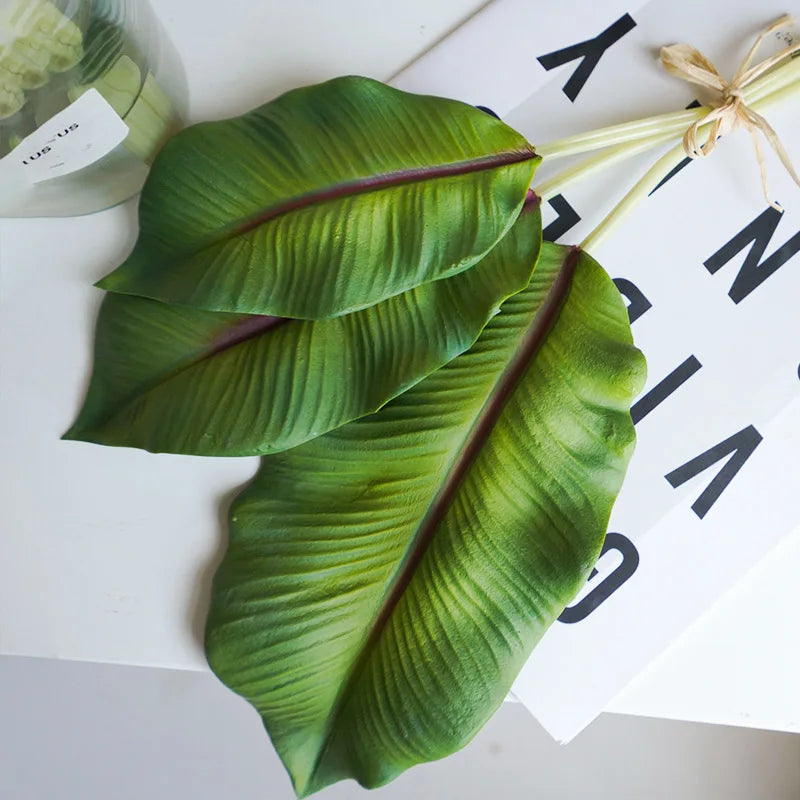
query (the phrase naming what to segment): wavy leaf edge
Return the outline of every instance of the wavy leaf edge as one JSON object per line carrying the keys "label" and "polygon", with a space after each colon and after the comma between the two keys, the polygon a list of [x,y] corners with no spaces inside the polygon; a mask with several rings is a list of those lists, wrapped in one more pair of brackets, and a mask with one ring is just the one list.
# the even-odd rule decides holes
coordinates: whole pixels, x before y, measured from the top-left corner
{"label": "wavy leaf edge", "polygon": [[[546,300],[525,333],[524,342],[505,369],[459,454],[455,468],[448,470],[448,477],[440,487],[426,517],[420,522],[404,560],[396,571],[382,604],[368,633],[364,635],[357,659],[351,664],[335,702],[326,717],[324,742],[318,747],[314,763],[298,772],[291,755],[276,745],[300,797],[306,796],[343,777],[353,777],[368,789],[386,783],[409,766],[387,768],[374,774],[352,767],[327,768],[327,772],[320,770],[330,751],[336,734],[332,731],[343,708],[347,708],[352,687],[357,683],[371,656],[370,648],[380,637],[428,550],[439,520],[446,514],[452,497],[503,410],[513,390],[556,323],[571,289],[575,268],[581,254],[577,247],[566,250],[557,278],[548,292]],[[230,510],[231,538],[226,556],[215,578],[214,599],[207,629],[207,651],[211,667],[223,682],[246,697],[247,693],[232,680],[224,663],[217,660],[221,649],[227,647],[224,640],[214,641],[218,631],[214,618],[214,604],[227,603],[237,591],[233,585],[220,586],[220,577],[233,551],[247,540],[239,541],[235,526],[250,493],[258,486],[254,480],[234,502]],[[623,443],[626,464],[633,447],[634,433],[629,413],[630,403],[644,383],[643,358],[628,339],[620,344],[630,349],[632,362],[626,367],[625,384],[628,388],[619,390],[625,397],[628,445]],[[596,522],[603,532],[593,540],[592,552],[581,562],[580,575],[572,575],[568,596],[561,597],[549,626],[580,589],[600,551],[611,508]],[[467,743],[498,706],[510,686],[510,681],[508,686],[501,686],[486,717],[475,729],[464,732],[457,745],[434,757],[442,757]],[[620,310],[627,317],[621,297],[617,294]],[[262,461],[262,469],[269,464],[272,456]],[[269,720],[263,720],[271,736]],[[610,278],[603,272],[605,281],[610,284]],[[253,704],[258,700],[248,697]]]}

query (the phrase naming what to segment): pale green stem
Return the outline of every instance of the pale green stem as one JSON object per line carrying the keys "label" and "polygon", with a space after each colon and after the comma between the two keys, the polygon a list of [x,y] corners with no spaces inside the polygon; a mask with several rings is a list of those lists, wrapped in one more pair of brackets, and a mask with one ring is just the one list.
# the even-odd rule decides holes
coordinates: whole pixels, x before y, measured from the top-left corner
{"label": "pale green stem", "polygon": [[[643,139],[634,139],[610,148],[567,169],[534,188],[537,195],[547,200],[560,193],[567,187],[627,158],[632,157],[673,139],[677,133],[681,133],[684,129],[675,130],[675,126],[670,125],[667,130]],[[800,87],[800,70],[800,58],[792,62],[792,70],[785,66],[781,81],[774,78],[756,87],[749,96],[750,104],[765,107],[793,94]]]}
{"label": "pale green stem", "polygon": [[621,161],[647,151],[659,145],[674,139],[674,134],[670,132],[666,134],[655,135],[645,139],[628,142],[584,160],[561,172],[537,186],[533,187],[533,191],[545,201],[560,193],[569,186]]}
{"label": "pale green stem", "polygon": [[[581,244],[582,249],[587,250],[596,249],[631,212],[640,200],[648,196],[664,177],[686,157],[682,142],[662,156],[628,192],[617,205],[585,239]],[[782,69],[786,69],[786,76],[790,76],[791,80],[772,81],[767,85],[759,87],[759,93],[751,92],[748,98],[748,106],[759,113],[766,108],[800,91],[800,82],[797,78],[800,73],[800,58],[788,63],[795,68],[790,72],[785,65]],[[708,130],[709,126],[703,126],[699,132],[700,138]]]}
{"label": "pale green stem", "polygon": [[[707,105],[696,108],[654,116],[591,131],[536,146],[536,153],[547,159],[554,159],[619,145],[652,137],[657,134],[676,135],[683,132],[693,123],[712,110]],[[745,103],[751,106],[777,91],[787,89],[800,79],[800,58],[793,58],[761,76],[743,90]]]}
{"label": "pale green stem", "polygon": [[673,136],[686,130],[690,125],[710,111],[707,106],[688,110],[659,115],[603,128],[544,144],[535,146],[536,153],[546,159],[550,160],[650,138],[657,134],[661,134]]}
{"label": "pale green stem", "polygon": [[[771,92],[762,94],[762,96],[755,101],[749,103],[748,106],[757,111],[781,101],[799,92],[800,92],[800,77],[791,83],[784,83],[774,88]],[[797,66],[800,67],[800,59],[797,59]]]}
{"label": "pale green stem", "polygon": [[675,168],[687,156],[681,143],[669,151],[656,162],[603,220],[583,241],[579,247],[587,251],[596,249],[625,218],[630,214],[637,204],[649,194],[671,170]]}
{"label": "pale green stem", "polygon": [[800,57],[794,57],[786,63],[766,73],[743,90],[745,103],[749,105],[756,103],[762,100],[778,91],[789,88],[798,81],[800,81]]}

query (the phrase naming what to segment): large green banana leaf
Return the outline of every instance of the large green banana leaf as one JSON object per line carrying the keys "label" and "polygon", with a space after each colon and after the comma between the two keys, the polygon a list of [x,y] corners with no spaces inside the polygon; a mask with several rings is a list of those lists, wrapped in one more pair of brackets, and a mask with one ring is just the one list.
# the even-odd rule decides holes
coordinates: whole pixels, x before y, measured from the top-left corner
{"label": "large green banana leaf", "polygon": [[538,199],[532,195],[512,229],[477,266],[453,276],[419,286],[366,309],[331,319],[313,321],[204,311],[126,295],[109,294],[103,304],[97,325],[94,369],[84,408],[65,438],[143,448],[151,451],[206,455],[256,455],[290,448],[375,410],[401,392],[470,347],[505,298],[527,286],[540,251],[541,225]]}
{"label": "large green banana leaf", "polygon": [[301,797],[348,776],[371,788],[384,783],[411,765],[445,756],[467,743],[501,703],[531,649],[582,586],[597,557],[635,440],[628,407],[646,377],[643,358],[632,342],[625,306],[608,276],[592,259],[576,250],[545,244],[530,286],[507,300],[473,347],[376,413],[292,450],[264,458],[259,473],[231,507],[229,548],[215,578],[205,644],[210,664],[220,679],[255,705]]}
{"label": "large green banana leaf", "polygon": [[457,101],[404,93],[367,78],[347,77],[289,92],[240,118],[197,125],[177,135],[157,157],[140,200],[140,235],[132,254],[124,264],[99,283],[102,288],[211,310],[314,319],[330,317],[365,307],[426,282],[456,273],[475,264],[507,232],[521,207],[539,159],[524,138],[494,117]]}

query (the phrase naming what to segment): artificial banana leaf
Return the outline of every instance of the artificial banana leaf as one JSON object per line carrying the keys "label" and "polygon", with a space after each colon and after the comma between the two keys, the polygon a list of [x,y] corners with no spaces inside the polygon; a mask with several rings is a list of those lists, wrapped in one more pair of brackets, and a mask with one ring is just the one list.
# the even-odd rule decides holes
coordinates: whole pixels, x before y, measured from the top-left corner
{"label": "artificial banana leaf", "polygon": [[633,345],[625,306],[612,282],[595,261],[577,250],[545,244],[529,287],[508,299],[473,347],[374,414],[289,451],[264,458],[258,475],[231,506],[229,548],[215,578],[206,636],[207,659],[219,678],[255,705],[301,797],[348,776],[369,788],[383,784],[411,765],[445,756],[466,744],[497,709],[534,645],[582,586],[597,558],[635,440],[629,407],[645,378],[644,358]]}
{"label": "artificial banana leaf", "polygon": [[387,401],[470,347],[505,298],[528,285],[541,246],[541,220],[538,198],[532,195],[511,231],[476,267],[450,277],[422,285],[363,310],[331,319],[315,321],[203,311],[132,296],[109,294],[102,306],[97,327],[94,370],[84,408],[65,438],[141,448],[152,451],[204,455],[256,455],[287,449],[379,408]]}
{"label": "artificial banana leaf", "polygon": [[327,318],[361,309],[424,283],[458,273],[478,262],[510,228],[522,205],[539,158],[524,138],[492,116],[458,101],[404,93],[367,78],[347,77],[292,91],[239,118],[196,125],[173,137],[156,159],[140,200],[140,235],[130,258],[98,284],[106,289],[209,310],[311,319]]}

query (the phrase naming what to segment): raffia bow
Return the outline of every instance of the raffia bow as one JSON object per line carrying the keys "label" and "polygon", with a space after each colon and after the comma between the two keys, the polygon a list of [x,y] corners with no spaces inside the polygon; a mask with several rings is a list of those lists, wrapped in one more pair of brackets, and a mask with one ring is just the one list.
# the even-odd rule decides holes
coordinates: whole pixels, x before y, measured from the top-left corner
{"label": "raffia bow", "polygon": [[[718,93],[718,99],[710,103],[712,110],[688,128],[683,138],[683,147],[689,158],[707,157],[714,149],[718,139],[739,127],[746,128],[752,139],[761,175],[763,189],[767,201],[778,210],[783,209],[771,199],[763,150],[758,133],[762,133],[796,184],[800,187],[800,180],[778,135],[764,117],[746,106],[743,89],[757,78],[800,51],[800,43],[789,46],[752,67],[750,65],[764,39],[775,30],[792,24],[793,17],[786,15],[770,25],[759,35],[732,79],[727,82],[711,62],[696,49],[686,44],[678,44],[660,48],[661,61],[667,71],[685,80],[699,85]],[[712,124],[706,139],[701,145],[698,141],[699,128]]]}

